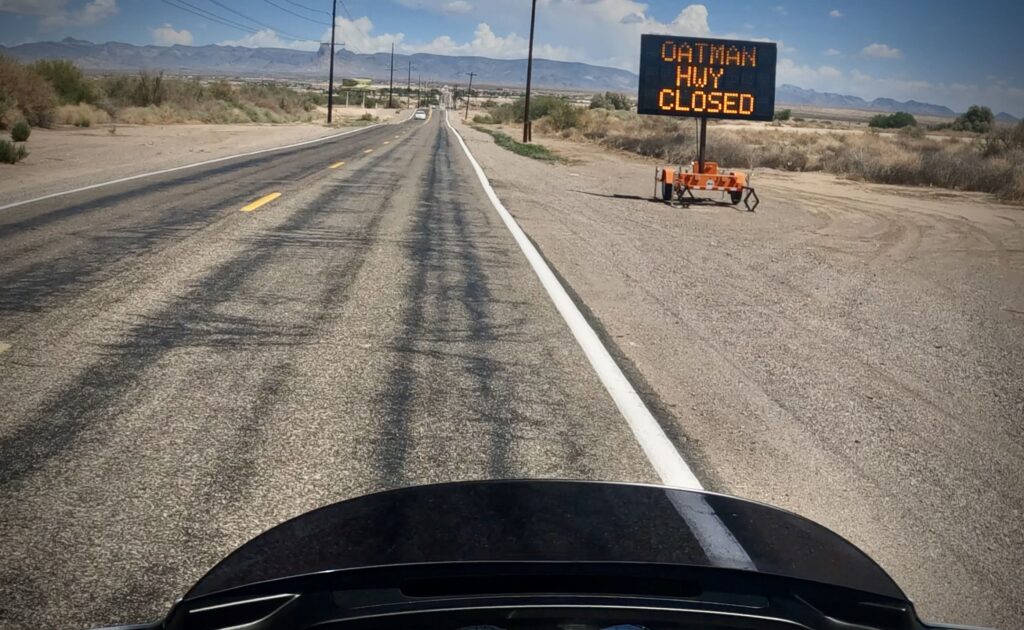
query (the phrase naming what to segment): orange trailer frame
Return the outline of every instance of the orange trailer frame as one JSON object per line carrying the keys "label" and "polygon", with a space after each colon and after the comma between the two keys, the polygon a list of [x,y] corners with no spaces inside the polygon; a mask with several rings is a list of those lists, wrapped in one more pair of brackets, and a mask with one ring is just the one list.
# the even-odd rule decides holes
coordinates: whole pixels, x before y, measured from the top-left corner
{"label": "orange trailer frame", "polygon": [[749,212],[754,212],[759,204],[759,199],[754,189],[749,186],[746,174],[735,171],[720,171],[718,163],[705,161],[707,118],[702,117],[698,119],[698,159],[692,162],[688,172],[681,167],[677,170],[666,168],[657,168],[655,176],[655,197],[671,204],[674,196],[680,205],[687,207],[692,204],[721,204],[711,199],[696,197],[692,191],[721,191],[729,194],[731,203],[726,205],[738,205],[741,201]]}

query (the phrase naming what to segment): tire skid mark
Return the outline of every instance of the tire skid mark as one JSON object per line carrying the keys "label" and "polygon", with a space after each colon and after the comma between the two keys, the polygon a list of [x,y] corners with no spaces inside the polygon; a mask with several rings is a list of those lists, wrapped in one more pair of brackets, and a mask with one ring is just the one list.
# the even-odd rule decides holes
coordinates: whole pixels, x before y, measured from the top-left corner
{"label": "tire skid mark", "polygon": [[[502,302],[493,292],[487,268],[501,263],[505,250],[498,245],[488,246],[490,218],[476,222],[481,212],[464,201],[464,185],[453,161],[449,135],[440,128],[433,143],[433,159],[420,181],[420,192],[411,239],[404,247],[412,269],[406,288],[400,335],[394,340],[395,364],[388,375],[380,399],[389,423],[376,448],[384,485],[392,488],[409,483],[408,461],[416,445],[410,423],[418,411],[426,408],[434,381],[462,383],[464,378],[440,379],[433,370],[423,371],[420,360],[436,363],[439,370],[458,370],[466,377],[467,399],[461,400],[487,444],[486,476],[505,479],[515,472],[513,448],[516,427],[528,421],[516,408],[517,393],[509,373],[517,367],[501,357],[495,343],[521,342],[525,322],[518,316],[510,322],[495,322],[493,308]],[[448,350],[447,345],[472,344],[467,351]]]}
{"label": "tire skid mark", "polygon": [[[319,215],[338,195],[332,185],[276,228],[253,239],[241,253],[218,266],[200,280],[188,294],[177,298],[159,313],[130,322],[123,340],[102,349],[105,356],[88,368],[67,388],[48,402],[11,434],[0,439],[0,486],[19,481],[74,445],[87,430],[112,424],[119,413],[123,397],[133,388],[147,368],[173,349],[183,347],[203,347],[223,350],[255,346],[296,346],[307,342],[316,331],[309,325],[284,328],[274,324],[218,314],[217,306],[230,301],[248,275],[270,263],[279,252],[290,246],[321,246],[331,242],[331,234],[312,234],[313,240],[309,231]],[[380,223],[379,211],[356,237],[355,242],[365,241]],[[347,253],[362,260],[362,253],[349,239]],[[382,205],[388,199],[373,195]]]}

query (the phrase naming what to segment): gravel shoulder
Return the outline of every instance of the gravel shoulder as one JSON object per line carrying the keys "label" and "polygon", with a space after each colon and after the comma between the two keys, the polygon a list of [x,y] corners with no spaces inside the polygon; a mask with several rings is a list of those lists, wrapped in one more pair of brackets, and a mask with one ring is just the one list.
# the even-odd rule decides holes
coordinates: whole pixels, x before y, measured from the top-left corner
{"label": "gravel shoulder", "polygon": [[[15,165],[0,164],[0,205],[110,180],[232,155],[310,140],[338,133],[346,129],[314,123],[297,124],[240,124],[106,125],[90,128],[63,127],[52,129],[34,129],[28,143],[29,157]],[[393,110],[378,110],[378,116],[384,121],[404,118]]]}
{"label": "gravel shoulder", "polygon": [[460,123],[460,129],[504,202],[637,375],[681,449],[711,489],[772,503],[820,521],[864,548],[898,580],[928,620],[1010,627],[1024,627],[1024,604],[1016,593],[1022,584],[1024,491],[1022,423],[1024,416],[1024,209],[995,203],[986,195],[865,184],[823,175],[759,170],[752,176],[763,204],[755,215],[725,207],[680,209],[651,202],[655,161],[539,135],[536,140],[568,158],[566,166],[541,163],[501,149],[489,137]]}

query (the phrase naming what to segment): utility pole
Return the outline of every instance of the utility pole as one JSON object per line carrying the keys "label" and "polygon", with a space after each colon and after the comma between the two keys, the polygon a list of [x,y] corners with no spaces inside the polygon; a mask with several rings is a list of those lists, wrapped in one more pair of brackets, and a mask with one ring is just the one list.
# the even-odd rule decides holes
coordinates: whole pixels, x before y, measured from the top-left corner
{"label": "utility pole", "polygon": [[336,15],[337,0],[332,0],[332,19],[331,40],[329,70],[328,110],[327,121],[330,125],[333,120],[333,106],[335,47]]}
{"label": "utility pole", "polygon": [[408,69],[407,90],[407,110],[411,105],[411,59],[408,63]]}
{"label": "utility pole", "polygon": [[393,42],[391,49],[390,79],[389,84],[389,95],[388,108],[391,109],[394,107],[393,102],[394,73],[394,44]]}
{"label": "utility pole", "polygon": [[471,99],[472,91],[471,93],[473,79],[477,73],[472,72],[466,73],[470,78],[469,85],[467,93],[466,116],[466,120],[468,121]]}
{"label": "utility pole", "polygon": [[532,127],[530,119],[530,106],[532,75],[532,68],[534,41],[536,10],[537,0],[533,0],[532,5],[529,46],[527,74],[525,104],[524,123],[523,142],[528,143],[532,141]]}

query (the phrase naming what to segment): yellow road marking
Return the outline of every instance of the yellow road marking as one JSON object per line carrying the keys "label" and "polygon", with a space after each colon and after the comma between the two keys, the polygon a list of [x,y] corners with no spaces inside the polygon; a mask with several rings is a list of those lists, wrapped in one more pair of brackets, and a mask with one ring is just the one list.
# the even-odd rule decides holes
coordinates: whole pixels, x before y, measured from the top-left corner
{"label": "yellow road marking", "polygon": [[368,149],[364,151],[364,154],[368,154],[373,152],[375,150],[373,149]]}
{"label": "yellow road marking", "polygon": [[5,352],[11,348],[10,344],[4,342],[0,342],[0,354],[4,353]]}
{"label": "yellow road marking", "polygon": [[394,139],[399,139],[401,137],[400,134],[398,135],[393,136],[396,138]]}
{"label": "yellow road marking", "polygon": [[240,209],[243,212],[251,212],[275,200],[281,196],[281,192],[274,192],[252,202]]}
{"label": "yellow road marking", "polygon": [[330,169],[336,169],[341,167],[344,166],[345,162],[341,161],[343,162],[337,162],[329,166]]}
{"label": "yellow road marking", "polygon": [[383,144],[385,145],[389,145],[390,143],[390,141],[384,141]]}

